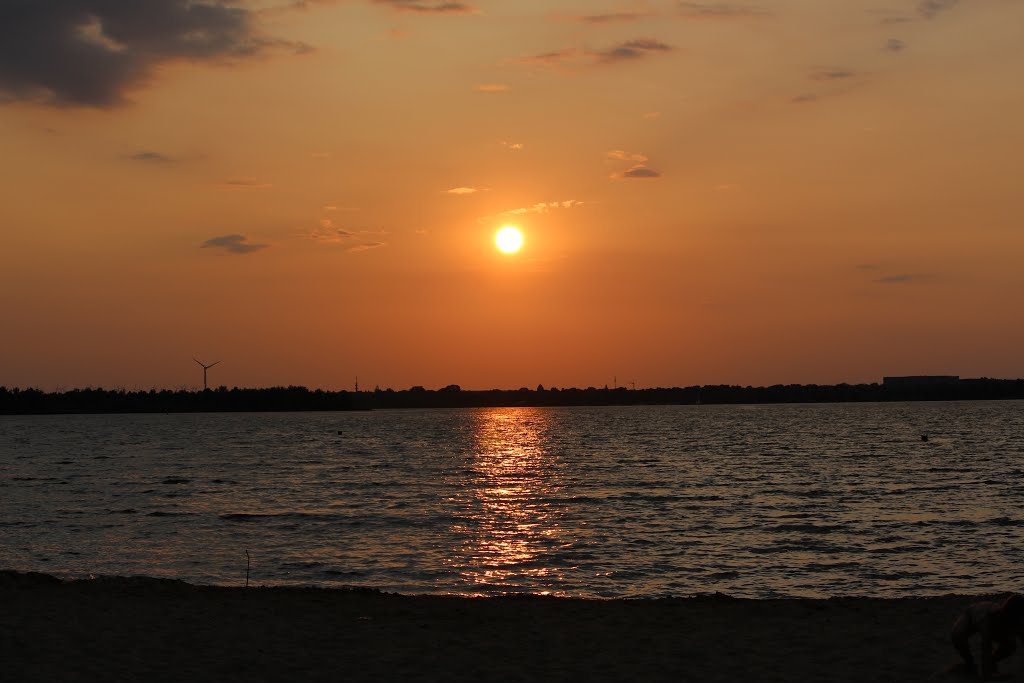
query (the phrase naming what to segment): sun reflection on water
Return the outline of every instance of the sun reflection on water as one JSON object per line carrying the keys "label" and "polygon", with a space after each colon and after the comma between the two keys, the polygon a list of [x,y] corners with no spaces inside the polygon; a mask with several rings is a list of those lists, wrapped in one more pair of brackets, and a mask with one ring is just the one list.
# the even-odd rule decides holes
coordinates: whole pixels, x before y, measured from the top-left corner
{"label": "sun reflection on water", "polygon": [[475,420],[472,451],[466,474],[468,480],[454,501],[458,511],[453,530],[463,543],[450,563],[468,585],[482,593],[500,592],[524,585],[545,587],[544,593],[557,593],[563,574],[572,568],[564,561],[564,549],[571,544],[561,523],[565,508],[558,501],[561,484],[558,457],[550,452],[548,446],[549,418],[543,411],[527,408],[499,408],[479,411]]}

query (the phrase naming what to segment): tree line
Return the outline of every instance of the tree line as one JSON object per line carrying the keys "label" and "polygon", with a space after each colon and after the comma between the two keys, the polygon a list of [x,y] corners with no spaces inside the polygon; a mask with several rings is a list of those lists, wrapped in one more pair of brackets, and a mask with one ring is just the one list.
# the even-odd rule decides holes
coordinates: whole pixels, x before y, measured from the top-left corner
{"label": "tree line", "polygon": [[980,378],[933,386],[890,387],[881,384],[777,385],[762,387],[723,385],[634,389],[624,388],[531,388],[482,390],[464,390],[456,384],[433,390],[418,386],[403,390],[377,389],[370,391],[328,391],[297,386],[265,388],[219,388],[208,390],[139,390],[89,388],[50,392],[38,390],[0,387],[0,414],[133,413],[325,411],[383,409],[551,406],[743,404],[1024,399],[1024,379],[1007,380]]}

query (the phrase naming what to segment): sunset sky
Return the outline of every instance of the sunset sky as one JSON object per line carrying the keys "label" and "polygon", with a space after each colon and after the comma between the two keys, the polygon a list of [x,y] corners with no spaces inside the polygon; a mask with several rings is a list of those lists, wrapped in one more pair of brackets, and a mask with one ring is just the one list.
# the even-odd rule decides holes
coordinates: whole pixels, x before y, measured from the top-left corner
{"label": "sunset sky", "polygon": [[[210,385],[350,388],[357,374],[363,388],[572,386],[639,385],[877,382],[885,374],[1024,377],[1024,0],[764,0],[748,3],[663,0],[348,0],[237,2],[166,0],[0,0],[0,314],[0,386],[195,387],[203,378],[192,358],[223,363],[210,371]],[[526,241],[513,255],[495,249],[494,235],[505,224],[519,227]]]}

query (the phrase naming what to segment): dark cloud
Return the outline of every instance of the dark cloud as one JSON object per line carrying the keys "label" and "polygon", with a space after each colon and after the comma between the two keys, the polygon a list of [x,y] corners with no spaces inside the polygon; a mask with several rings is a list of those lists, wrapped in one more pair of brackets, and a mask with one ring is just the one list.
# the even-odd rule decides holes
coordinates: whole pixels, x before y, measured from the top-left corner
{"label": "dark cloud", "polygon": [[906,44],[903,40],[892,38],[886,41],[885,48],[886,50],[892,52],[897,53],[902,51],[906,48]]}
{"label": "dark cloud", "polygon": [[253,12],[226,0],[0,0],[0,93],[10,99],[41,101],[51,105],[109,107],[125,102],[125,92],[146,82],[157,66],[172,59],[217,62],[254,56],[276,46],[302,50],[304,46],[267,38],[259,33]]}
{"label": "dark cloud", "polygon": [[813,93],[803,93],[805,94],[798,95],[792,98],[790,101],[795,104],[804,104],[814,102],[818,100],[819,96]]}
{"label": "dark cloud", "polygon": [[623,173],[621,177],[628,178],[640,179],[653,178],[657,178],[661,177],[661,173],[650,168],[642,164],[637,164]]}
{"label": "dark cloud", "polygon": [[917,7],[919,14],[929,19],[933,17],[941,12],[952,8],[958,4],[959,0],[922,0]]}
{"label": "dark cloud", "polygon": [[267,244],[260,244],[248,243],[246,236],[239,234],[230,234],[207,239],[201,246],[201,248],[220,248],[232,253],[241,254],[248,254],[271,246]]}
{"label": "dark cloud", "polygon": [[400,12],[423,14],[470,14],[478,12],[474,6],[459,2],[438,2],[430,3],[413,0],[375,0],[376,3],[389,6]]}
{"label": "dark cloud", "polygon": [[648,39],[634,39],[594,53],[600,63],[611,63],[634,60],[656,52],[664,52],[671,51],[672,47],[656,40]]}
{"label": "dark cloud", "polygon": [[174,159],[161,153],[153,151],[140,151],[130,156],[131,159],[142,162],[156,164],[166,164],[175,163]]}
{"label": "dark cloud", "polygon": [[741,18],[765,16],[770,13],[762,8],[724,3],[678,2],[679,11],[682,16],[694,18]]}

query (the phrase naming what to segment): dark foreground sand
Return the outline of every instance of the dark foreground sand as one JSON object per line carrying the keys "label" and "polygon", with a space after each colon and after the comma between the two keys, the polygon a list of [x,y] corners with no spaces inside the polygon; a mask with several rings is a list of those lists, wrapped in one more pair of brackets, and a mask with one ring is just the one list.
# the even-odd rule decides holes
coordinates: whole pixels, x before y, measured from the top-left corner
{"label": "dark foreground sand", "polygon": [[[246,681],[388,681],[602,681],[948,681],[969,679],[944,672],[956,659],[948,640],[949,625],[971,598],[960,596],[921,599],[741,600],[720,596],[638,601],[599,601],[533,597],[480,599],[400,596],[366,591],[304,589],[199,587],[173,581],[137,578],[62,582],[44,575],[0,572],[0,681],[153,680]],[[1024,656],[1019,652],[1001,668],[1013,680],[1024,680]]]}

